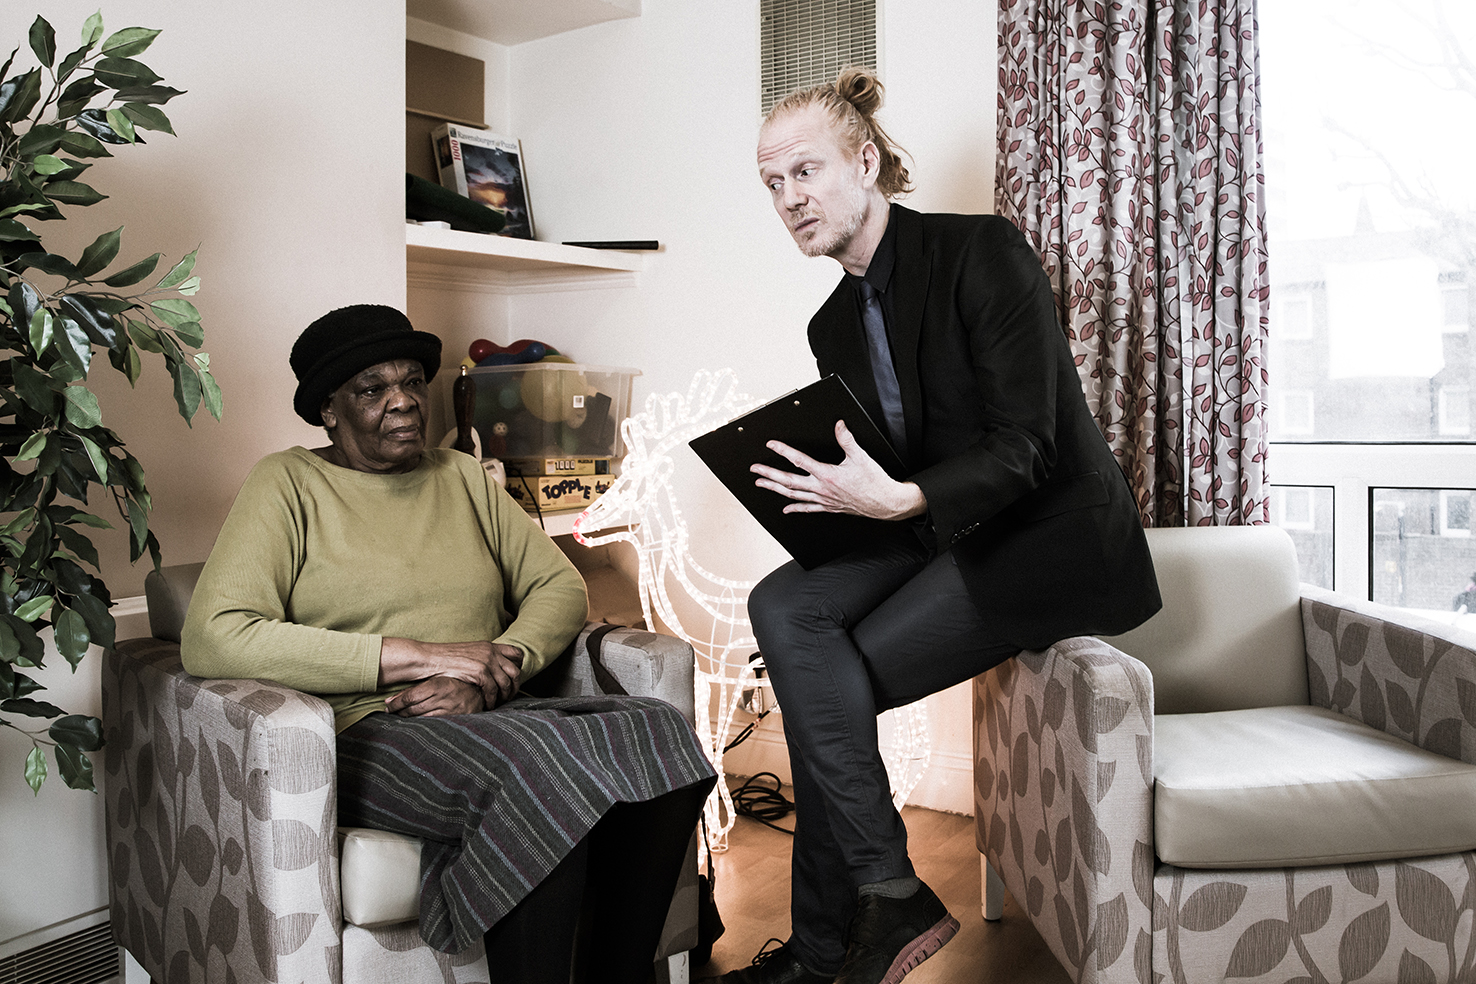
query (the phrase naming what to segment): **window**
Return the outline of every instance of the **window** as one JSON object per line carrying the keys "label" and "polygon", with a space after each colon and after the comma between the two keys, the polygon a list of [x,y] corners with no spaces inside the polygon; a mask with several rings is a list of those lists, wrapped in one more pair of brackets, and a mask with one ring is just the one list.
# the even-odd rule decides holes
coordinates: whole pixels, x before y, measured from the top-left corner
{"label": "window", "polygon": [[1448,333],[1466,332],[1469,328],[1469,303],[1468,287],[1464,284],[1443,284],[1442,291],[1444,314],[1444,330]]}
{"label": "window", "polygon": [[1309,296],[1293,295],[1274,302],[1276,318],[1271,325],[1271,333],[1283,340],[1309,340],[1313,338],[1312,300]]}
{"label": "window", "polygon": [[[1476,628],[1476,538],[1471,535],[1476,448],[1470,403],[1476,383],[1476,332],[1471,332],[1476,185],[1466,177],[1476,153],[1476,129],[1463,123],[1476,117],[1476,83],[1462,66],[1476,62],[1476,2],[1448,0],[1263,0],[1258,6],[1271,312],[1269,343],[1271,449],[1272,511],[1296,542],[1305,580],[1317,563],[1304,547],[1306,519],[1331,542],[1332,586],[1385,603],[1408,606]],[[1329,489],[1306,513],[1286,490],[1290,487]],[[1301,338],[1300,316],[1287,308],[1303,297],[1310,301],[1311,339]]]}
{"label": "window", "polygon": [[1300,577],[1303,581],[1330,589],[1334,587],[1334,555],[1333,518],[1334,488],[1328,487],[1274,485],[1271,491],[1271,507],[1272,523],[1288,532],[1297,551]]}
{"label": "window", "polygon": [[1468,386],[1442,386],[1439,391],[1438,397],[1439,431],[1440,435],[1470,435],[1470,391]]}
{"label": "window", "polygon": [[[1270,288],[1273,307],[1270,331],[1271,402],[1302,401],[1271,417],[1284,425],[1272,439],[1307,441],[1464,441],[1472,434],[1463,409],[1446,417],[1433,397],[1441,387],[1465,386],[1476,376],[1476,348],[1459,337],[1469,322],[1467,283],[1476,282],[1470,230],[1476,222],[1476,187],[1468,180],[1469,162],[1476,157],[1476,128],[1464,124],[1476,115],[1476,83],[1462,66],[1476,59],[1476,5],[1466,0],[1410,0],[1392,8],[1383,0],[1267,0],[1259,5]],[[1303,390],[1309,390],[1318,410],[1315,422],[1308,420]],[[1324,344],[1306,345],[1314,330]]]}
{"label": "window", "polygon": [[1288,390],[1281,393],[1281,397],[1277,404],[1277,429],[1274,436],[1297,436],[1313,434],[1314,407],[1313,409],[1314,394],[1310,391],[1302,390]]}
{"label": "window", "polygon": [[1476,543],[1470,531],[1473,489],[1376,488],[1372,490],[1373,525],[1371,533],[1373,562],[1370,579],[1372,599],[1383,603],[1424,610],[1432,614],[1456,612],[1464,600],[1468,610],[1476,610]]}

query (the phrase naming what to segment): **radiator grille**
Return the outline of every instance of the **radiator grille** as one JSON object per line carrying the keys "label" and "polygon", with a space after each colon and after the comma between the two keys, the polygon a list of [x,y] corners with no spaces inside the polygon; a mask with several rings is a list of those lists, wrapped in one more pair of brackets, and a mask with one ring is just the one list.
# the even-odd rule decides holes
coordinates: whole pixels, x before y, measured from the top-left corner
{"label": "radiator grille", "polygon": [[761,0],[761,112],[766,113],[787,94],[797,89],[834,80],[840,69],[850,65],[877,69],[876,0]]}
{"label": "radiator grille", "polygon": [[119,974],[119,951],[111,936],[110,923],[104,922],[96,926],[64,936],[0,960],[0,984],[100,984],[117,979]]}

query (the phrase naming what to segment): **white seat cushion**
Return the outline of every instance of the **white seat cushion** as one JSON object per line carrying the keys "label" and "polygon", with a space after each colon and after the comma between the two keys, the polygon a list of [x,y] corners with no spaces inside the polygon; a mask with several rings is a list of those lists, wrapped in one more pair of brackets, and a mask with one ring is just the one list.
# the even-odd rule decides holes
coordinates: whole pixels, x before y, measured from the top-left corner
{"label": "white seat cushion", "polygon": [[1425,750],[1333,711],[1305,705],[1154,717],[1155,851],[1162,861],[1185,867],[1267,867],[1317,865],[1448,853],[1476,848],[1476,767]]}
{"label": "white seat cushion", "polygon": [[371,929],[418,919],[421,840],[381,830],[339,827],[340,855],[340,876],[344,922]]}

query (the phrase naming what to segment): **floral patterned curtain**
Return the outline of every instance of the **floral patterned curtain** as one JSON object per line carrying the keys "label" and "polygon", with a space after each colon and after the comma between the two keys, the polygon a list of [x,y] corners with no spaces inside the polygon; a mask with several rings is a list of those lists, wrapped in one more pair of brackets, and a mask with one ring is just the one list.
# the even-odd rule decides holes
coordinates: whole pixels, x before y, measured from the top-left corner
{"label": "floral patterned curtain", "polygon": [[1000,0],[998,212],[1016,223],[1033,242],[1050,277],[1090,404],[1136,493],[1146,526],[1242,524],[1268,522],[1265,346],[1267,287],[1255,0]]}

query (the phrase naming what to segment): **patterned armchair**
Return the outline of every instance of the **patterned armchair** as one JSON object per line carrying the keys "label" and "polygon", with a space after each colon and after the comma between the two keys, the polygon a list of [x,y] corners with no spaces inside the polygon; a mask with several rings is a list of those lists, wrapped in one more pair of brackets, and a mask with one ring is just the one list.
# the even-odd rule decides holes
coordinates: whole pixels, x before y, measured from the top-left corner
{"label": "patterned armchair", "polygon": [[[201,564],[151,573],[147,587],[152,638],[125,641],[105,654],[102,686],[112,926],[118,941],[159,984],[207,981],[391,984],[495,982],[480,946],[452,958],[423,944],[416,929],[420,841],[385,832],[337,827],[334,730],[328,704],[314,697],[261,680],[203,680],[186,674],[179,659],[179,631]],[[691,719],[694,703],[692,650],[680,640],[636,630],[615,630],[604,640],[604,663],[629,692],[665,698]],[[695,837],[658,951],[658,978],[686,980],[686,951],[696,945]],[[538,676],[548,693],[596,692],[589,663],[566,656]]]}
{"label": "patterned armchair", "polygon": [[1083,982],[1199,984],[1234,978],[1293,984],[1471,981],[1476,952],[1476,635],[1297,583],[1295,553],[1284,532],[1268,527],[1149,530],[1165,609],[1138,630],[1109,640],[1070,638],[1043,652],[1027,652],[977,679],[975,686],[976,833],[984,864],[986,918],[999,918],[1006,888],[1074,979]]}

